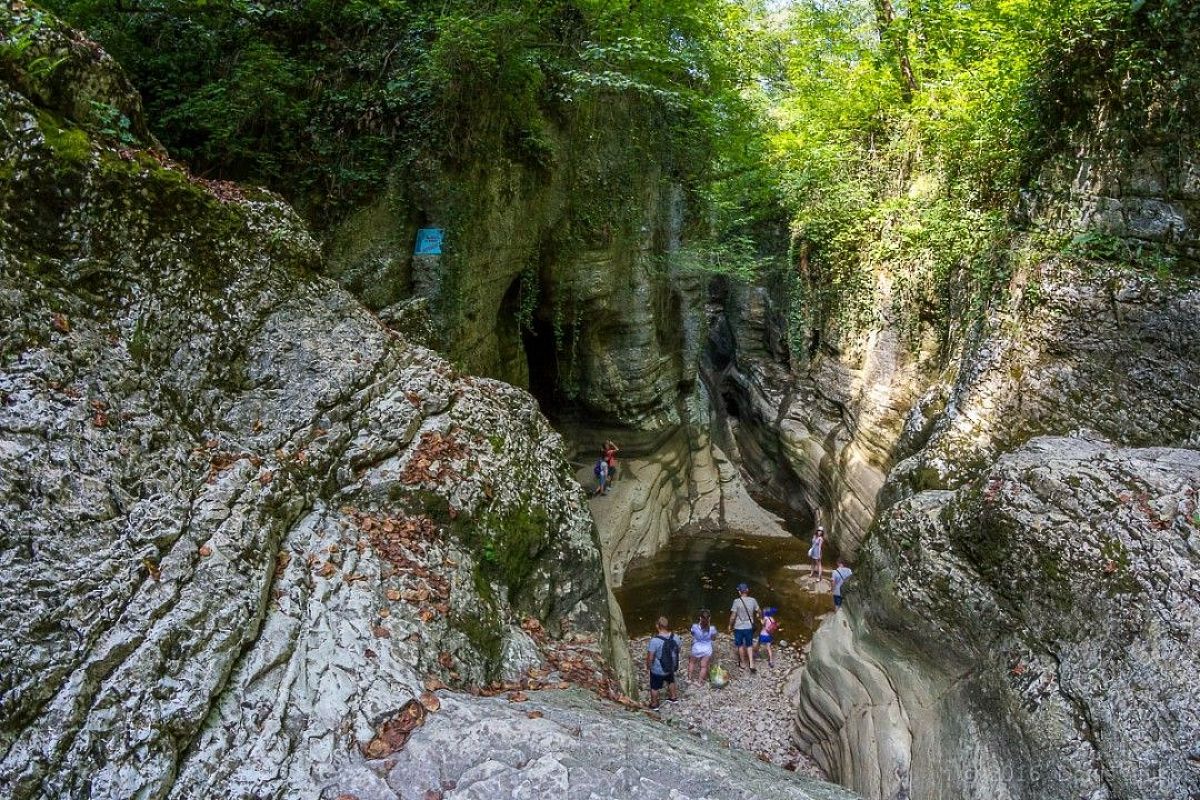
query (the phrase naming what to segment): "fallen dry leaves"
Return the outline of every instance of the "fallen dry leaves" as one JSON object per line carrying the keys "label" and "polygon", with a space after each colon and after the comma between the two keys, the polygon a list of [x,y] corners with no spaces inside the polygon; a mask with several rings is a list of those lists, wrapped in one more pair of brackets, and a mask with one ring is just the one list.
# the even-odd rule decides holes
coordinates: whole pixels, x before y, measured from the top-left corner
{"label": "fallen dry leaves", "polygon": [[460,430],[456,427],[452,427],[445,433],[438,431],[430,431],[423,434],[412,456],[401,472],[400,480],[408,485],[429,482],[440,484],[450,480],[461,480],[462,474],[455,462],[464,462],[470,452],[468,446],[456,437]]}
{"label": "fallen dry leaves", "polygon": [[391,567],[380,574],[383,579],[399,578],[406,585],[401,588],[389,587],[384,594],[391,603],[401,601],[421,607],[417,615],[426,624],[449,613],[450,581],[430,568],[431,547],[442,542],[442,534],[433,520],[424,516],[377,516],[350,508],[345,508],[341,511],[347,515],[360,530],[367,534],[367,540],[360,539],[355,547],[361,551],[365,541],[369,541],[371,547]]}
{"label": "fallen dry leaves", "polygon": [[373,759],[383,758],[402,749],[407,742],[412,732],[424,724],[427,713],[426,707],[416,700],[409,700],[398,712],[380,722],[375,728],[375,737],[363,747],[363,754],[367,757]]}

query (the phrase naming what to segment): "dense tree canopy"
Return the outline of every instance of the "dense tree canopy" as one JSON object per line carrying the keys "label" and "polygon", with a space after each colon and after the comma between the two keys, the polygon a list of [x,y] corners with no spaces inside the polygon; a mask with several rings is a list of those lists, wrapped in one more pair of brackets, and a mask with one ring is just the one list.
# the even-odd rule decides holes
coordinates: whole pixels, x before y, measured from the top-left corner
{"label": "dense tree canopy", "polygon": [[862,258],[908,259],[941,278],[966,268],[984,290],[1004,271],[992,253],[1015,194],[1089,110],[1120,97],[1110,111],[1135,139],[1150,130],[1193,136],[1196,88],[1194,31],[1200,10],[1185,0],[497,0],[288,0],[45,0],[51,8],[94,34],[133,73],[163,142],[203,174],[264,182],[288,194],[318,225],[363,202],[400,166],[428,163],[451,167],[503,154],[533,164],[552,165],[557,155],[549,131],[588,93],[629,94],[651,109],[647,126],[623,134],[648,139],[661,163],[710,205],[711,236],[688,256],[710,267],[744,274],[757,268],[762,227],[790,219],[800,258],[830,271],[830,286],[849,280]]}

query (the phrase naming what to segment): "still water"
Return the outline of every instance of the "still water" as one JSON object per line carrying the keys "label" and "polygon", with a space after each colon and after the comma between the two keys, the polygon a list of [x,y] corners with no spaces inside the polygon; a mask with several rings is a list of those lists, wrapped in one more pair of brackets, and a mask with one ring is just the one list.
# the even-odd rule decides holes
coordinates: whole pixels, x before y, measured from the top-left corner
{"label": "still water", "polygon": [[[808,572],[808,541],[793,537],[762,537],[731,531],[677,535],[655,556],[633,562],[626,571],[623,585],[615,590],[631,637],[653,634],[657,616],[665,614],[677,632],[687,631],[700,608],[710,608],[715,625],[724,632],[739,582],[749,583],[750,593],[762,607],[776,606],[782,628],[776,640],[807,641],[818,623],[818,616],[833,610],[831,596],[811,594],[795,581]],[[788,568],[800,564],[804,569]]]}

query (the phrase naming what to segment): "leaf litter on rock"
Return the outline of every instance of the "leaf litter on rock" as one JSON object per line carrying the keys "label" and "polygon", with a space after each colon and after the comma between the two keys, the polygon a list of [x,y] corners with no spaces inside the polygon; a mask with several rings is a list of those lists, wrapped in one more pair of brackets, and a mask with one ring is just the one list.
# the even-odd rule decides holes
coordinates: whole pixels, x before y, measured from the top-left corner
{"label": "leaf litter on rock", "polygon": [[376,725],[374,738],[363,747],[363,754],[369,758],[376,759],[383,758],[401,750],[406,744],[413,731],[424,724],[428,711],[420,701],[414,699],[407,701],[398,712],[384,719]]}

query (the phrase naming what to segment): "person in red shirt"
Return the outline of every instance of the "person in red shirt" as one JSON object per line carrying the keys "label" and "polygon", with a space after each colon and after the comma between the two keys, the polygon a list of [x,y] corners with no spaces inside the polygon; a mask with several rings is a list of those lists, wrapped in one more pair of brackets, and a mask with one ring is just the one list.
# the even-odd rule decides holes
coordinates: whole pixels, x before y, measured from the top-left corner
{"label": "person in red shirt", "polygon": [[616,455],[619,449],[615,443],[608,439],[604,444],[603,451],[604,459],[608,466],[608,482],[610,485],[616,480],[617,470],[617,459]]}

